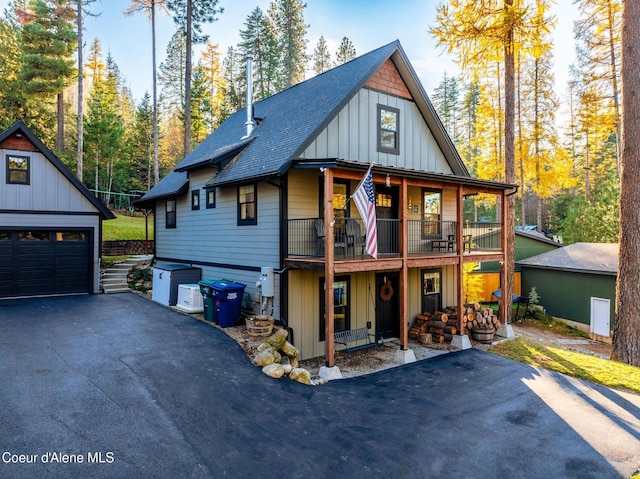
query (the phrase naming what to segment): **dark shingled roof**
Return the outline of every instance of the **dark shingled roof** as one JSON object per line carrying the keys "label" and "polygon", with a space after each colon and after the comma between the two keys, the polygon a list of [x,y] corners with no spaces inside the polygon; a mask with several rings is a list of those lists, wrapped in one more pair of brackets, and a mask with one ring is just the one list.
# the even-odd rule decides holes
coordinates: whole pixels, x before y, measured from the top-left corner
{"label": "dark shingled roof", "polygon": [[527,267],[589,273],[613,275],[617,275],[618,259],[618,251],[619,245],[616,243],[576,243],[558,249],[518,261],[518,264]]}
{"label": "dark shingled roof", "polygon": [[452,144],[398,41],[395,41],[342,65],[287,89],[255,104],[253,108],[257,125],[249,138],[251,142],[246,142],[246,108],[232,115],[199,145],[168,175],[141,199],[145,201],[175,194],[188,185],[185,170],[215,162],[215,157],[230,149],[238,153],[236,159],[225,165],[211,181],[210,185],[233,184],[285,173],[292,163],[387,60],[392,58],[449,163],[454,174],[463,177],[470,177],[468,172]]}
{"label": "dark shingled roof", "polygon": [[12,124],[9,128],[0,133],[0,143],[19,132],[23,134],[48,160],[80,193],[88,199],[99,212],[104,219],[114,219],[115,215],[98,199],[91,193],[88,189],[73,173],[22,121],[18,120]]}

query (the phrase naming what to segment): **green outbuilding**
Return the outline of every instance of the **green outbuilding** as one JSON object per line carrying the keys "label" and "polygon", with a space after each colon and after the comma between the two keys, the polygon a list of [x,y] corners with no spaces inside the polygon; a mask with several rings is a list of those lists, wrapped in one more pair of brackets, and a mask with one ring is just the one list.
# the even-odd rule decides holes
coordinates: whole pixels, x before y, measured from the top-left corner
{"label": "green outbuilding", "polygon": [[616,283],[618,260],[618,244],[604,243],[576,243],[549,252],[518,261],[522,274],[522,290],[528,291],[535,287],[540,297],[540,303],[550,315],[567,321],[573,326],[590,333],[592,337],[602,340],[610,341],[615,311]]}

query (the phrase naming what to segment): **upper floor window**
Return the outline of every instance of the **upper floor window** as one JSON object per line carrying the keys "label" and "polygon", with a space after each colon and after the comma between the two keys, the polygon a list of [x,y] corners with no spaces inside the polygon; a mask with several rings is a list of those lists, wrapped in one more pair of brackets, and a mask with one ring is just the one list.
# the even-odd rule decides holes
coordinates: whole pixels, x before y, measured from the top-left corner
{"label": "upper floor window", "polygon": [[6,159],[7,161],[6,184],[19,184],[28,185],[30,184],[30,180],[29,157],[7,155]]}
{"label": "upper floor window", "polygon": [[165,227],[169,229],[170,228],[176,228],[176,198],[166,199],[166,220]]}
{"label": "upper floor window", "polygon": [[216,189],[214,188],[207,188],[206,191],[206,208],[208,209],[217,207],[216,206]]}
{"label": "upper floor window", "polygon": [[238,225],[257,225],[257,186],[254,182],[254,184],[239,186],[238,189]]}
{"label": "upper floor window", "polygon": [[442,192],[438,190],[433,190],[423,189],[423,236],[439,236],[441,233],[441,223],[442,201]]}
{"label": "upper floor window", "polygon": [[378,141],[377,150],[384,153],[399,154],[399,110],[388,106],[378,105],[377,111],[378,113],[377,117],[378,133],[377,137]]}
{"label": "upper floor window", "polygon": [[198,190],[193,190],[191,194],[191,206],[192,210],[199,210],[200,208],[200,191]]}

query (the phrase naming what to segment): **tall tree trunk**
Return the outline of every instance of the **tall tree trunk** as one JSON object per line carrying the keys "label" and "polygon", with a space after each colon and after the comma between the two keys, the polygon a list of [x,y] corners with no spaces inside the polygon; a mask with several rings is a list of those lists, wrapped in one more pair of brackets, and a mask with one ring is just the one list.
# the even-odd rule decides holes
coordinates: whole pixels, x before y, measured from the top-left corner
{"label": "tall tree trunk", "polygon": [[78,48],[78,88],[77,121],[77,158],[76,175],[81,182],[83,178],[83,42],[82,38],[83,28],[83,23],[82,0],[77,0],[77,26]]}
{"label": "tall tree trunk", "polygon": [[57,96],[57,138],[56,147],[59,152],[63,152],[65,148],[64,139],[64,93],[60,92]]}
{"label": "tall tree trunk", "polygon": [[153,79],[152,83],[153,97],[153,134],[154,138],[153,161],[153,165],[154,185],[159,182],[159,169],[158,146],[159,141],[158,128],[157,101],[157,79],[156,56],[156,38],[155,15],[155,9],[156,1],[152,0],[151,11],[152,33],[152,57]]}
{"label": "tall tree trunk", "polygon": [[636,73],[640,70],[640,2],[627,0],[623,3],[622,26],[622,77],[623,95],[622,140],[620,206],[620,231],[616,307],[617,315],[614,326],[612,358],[640,367],[640,321],[637,310],[640,299],[640,289],[637,284],[640,273],[640,210],[637,206],[637,186],[640,182],[640,81]]}
{"label": "tall tree trunk", "polygon": [[[516,179],[515,172],[515,152],[514,131],[515,109],[515,67],[513,43],[513,27],[510,27],[505,40],[505,77],[504,81],[505,89],[504,155],[505,177],[505,182],[514,184]],[[504,310],[502,321],[511,323],[512,299],[514,289],[515,255],[514,241],[515,231],[515,195],[506,196],[505,206],[504,223],[506,241],[505,250],[505,260],[504,275],[502,287],[502,295]],[[513,0],[504,0],[505,9],[510,10],[513,4]]]}
{"label": "tall tree trunk", "polygon": [[192,45],[193,41],[192,22],[192,0],[187,0],[186,36],[187,34],[186,45],[185,74],[185,106],[184,104],[185,118],[184,145],[184,155],[185,157],[191,152],[191,82],[192,60]]}
{"label": "tall tree trunk", "polygon": [[524,169],[524,158],[523,145],[524,141],[523,136],[522,118],[523,114],[522,112],[521,89],[521,71],[522,65],[520,61],[520,55],[518,55],[519,63],[516,75],[517,75],[517,82],[518,86],[517,91],[517,98],[518,107],[517,109],[518,129],[519,171],[519,190],[521,202],[520,207],[521,218],[520,219],[520,224],[523,228],[526,224],[526,207]]}
{"label": "tall tree trunk", "polygon": [[616,128],[616,165],[618,178],[620,176],[621,136],[621,120],[619,98],[618,75],[616,61],[616,43],[614,37],[614,17],[611,0],[608,0],[607,5],[607,10],[609,41],[610,58],[612,81],[612,91],[614,103]]}

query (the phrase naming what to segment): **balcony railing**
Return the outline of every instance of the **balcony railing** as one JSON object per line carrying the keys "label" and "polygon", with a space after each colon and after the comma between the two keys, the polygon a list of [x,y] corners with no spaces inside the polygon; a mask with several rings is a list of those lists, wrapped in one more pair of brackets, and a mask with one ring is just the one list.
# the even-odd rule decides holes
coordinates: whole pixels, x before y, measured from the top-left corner
{"label": "balcony railing", "polygon": [[[408,220],[407,255],[440,255],[457,253],[457,221],[448,221]],[[323,218],[305,218],[286,221],[287,237],[287,257],[300,257],[321,258],[325,256],[326,237]],[[360,258],[367,257],[365,245],[365,230],[363,221],[358,218],[337,218],[334,224],[334,255],[335,259]],[[481,222],[475,223],[465,222],[463,229],[463,245],[465,253],[484,252],[501,252],[501,224]],[[401,254],[400,233],[401,221],[397,219],[377,219],[378,256],[397,256]]]}

